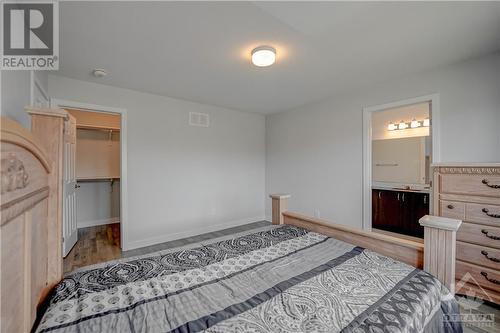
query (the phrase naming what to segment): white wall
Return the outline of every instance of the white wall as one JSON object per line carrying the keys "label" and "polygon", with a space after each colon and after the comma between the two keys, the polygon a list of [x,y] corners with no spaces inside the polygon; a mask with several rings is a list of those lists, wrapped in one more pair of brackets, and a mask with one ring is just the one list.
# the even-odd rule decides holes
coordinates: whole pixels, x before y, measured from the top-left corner
{"label": "white wall", "polygon": [[30,128],[30,118],[28,114],[24,112],[24,107],[30,104],[30,71],[13,71],[9,70],[7,71],[1,71],[1,115],[16,120],[26,128]]}
{"label": "white wall", "polygon": [[[361,227],[362,205],[362,108],[434,93],[440,93],[441,125],[441,162],[477,162],[500,161],[500,53],[383,83],[298,109],[268,116],[264,123],[264,116],[231,110],[54,76],[49,76],[49,93],[52,97],[110,106],[122,107],[128,109],[129,231],[130,246],[145,245],[262,218],[265,203],[267,216],[270,216],[270,201],[266,195],[275,192],[287,192],[292,194],[290,209],[312,215],[318,213],[322,217],[335,222]],[[187,126],[187,115],[190,110],[211,113],[212,126],[208,129]],[[17,108],[12,108],[11,118],[22,118]],[[2,91],[5,97],[4,80],[2,76]]]}
{"label": "white wall", "polygon": [[118,181],[113,182],[113,187],[109,181],[94,182],[79,182],[80,187],[77,193],[77,227],[80,228],[112,223],[116,223],[120,222],[120,182]]}
{"label": "white wall", "polygon": [[[128,199],[128,232],[126,241],[129,249],[263,219],[264,215],[265,179],[265,119],[263,115],[242,112],[165,97],[50,75],[49,80],[49,94],[55,98],[127,109]],[[188,111],[210,113],[211,126],[207,128],[188,126]]]}
{"label": "white wall", "polygon": [[[24,110],[25,107],[31,105],[32,93],[32,84],[33,86],[31,71],[25,70],[8,70],[0,72],[1,80],[0,98],[1,102],[0,107],[1,115],[15,120],[28,129],[31,127],[31,122],[30,117]],[[48,88],[48,75],[47,71],[33,71],[34,75],[38,80],[41,86],[46,92]]]}
{"label": "white wall", "polygon": [[[327,101],[266,117],[267,152],[266,167],[266,193],[291,193],[290,210],[312,215],[318,210],[323,219],[362,228],[362,108],[434,93],[440,93],[441,125],[441,162],[483,162],[500,161],[500,52],[488,56],[365,88],[346,95],[333,97]],[[270,203],[266,203],[266,215],[270,217]]]}

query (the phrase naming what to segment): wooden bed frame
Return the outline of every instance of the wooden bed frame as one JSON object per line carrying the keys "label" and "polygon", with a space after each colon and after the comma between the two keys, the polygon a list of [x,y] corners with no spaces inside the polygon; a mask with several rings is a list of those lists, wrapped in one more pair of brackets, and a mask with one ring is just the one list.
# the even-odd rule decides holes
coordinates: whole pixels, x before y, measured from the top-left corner
{"label": "wooden bed frame", "polygon": [[338,224],[288,211],[288,201],[291,196],[287,194],[275,194],[270,196],[272,200],[272,224],[289,224],[327,235],[354,245],[369,249],[427,271],[435,276],[454,293],[455,287],[455,266],[456,232],[463,221],[459,220],[427,215],[420,219],[420,223],[424,228],[424,242],[419,242],[379,233],[371,232]]}
{"label": "wooden bed frame", "polygon": [[[15,122],[6,118],[1,118],[1,214],[0,237],[1,258],[0,265],[0,332],[29,332],[32,328],[38,309],[52,289],[62,279],[62,234],[61,215],[62,151],[61,142],[65,118],[63,110],[31,110],[33,132],[28,131]],[[462,221],[428,216],[421,219],[420,223],[425,227],[425,242],[417,242],[339,225],[287,211],[289,195],[271,195],[273,211],[272,224],[286,224],[295,225],[333,237],[375,251],[402,261],[419,268],[423,268],[436,276],[454,292],[455,234]]]}

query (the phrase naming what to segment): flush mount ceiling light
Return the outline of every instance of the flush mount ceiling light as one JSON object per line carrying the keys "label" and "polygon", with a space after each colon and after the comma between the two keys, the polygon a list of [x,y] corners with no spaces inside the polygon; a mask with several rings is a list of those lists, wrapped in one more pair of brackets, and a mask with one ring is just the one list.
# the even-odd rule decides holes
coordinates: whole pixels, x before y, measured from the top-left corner
{"label": "flush mount ceiling light", "polygon": [[100,78],[104,77],[108,75],[107,71],[103,69],[94,69],[92,72],[92,73],[96,78]]}
{"label": "flush mount ceiling light", "polygon": [[251,55],[252,53],[252,62],[255,66],[262,67],[266,67],[271,65],[275,63],[276,57],[276,52],[275,48],[268,46],[260,46],[252,50]]}

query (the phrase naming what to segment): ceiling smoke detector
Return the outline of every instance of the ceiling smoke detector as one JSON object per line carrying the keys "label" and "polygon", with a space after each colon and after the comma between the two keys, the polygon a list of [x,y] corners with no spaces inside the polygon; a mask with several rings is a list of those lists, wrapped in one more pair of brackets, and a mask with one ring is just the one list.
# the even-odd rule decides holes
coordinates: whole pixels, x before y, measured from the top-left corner
{"label": "ceiling smoke detector", "polygon": [[105,71],[107,70],[101,69],[94,69],[92,72],[93,76],[97,78],[101,78],[106,76],[109,74]]}

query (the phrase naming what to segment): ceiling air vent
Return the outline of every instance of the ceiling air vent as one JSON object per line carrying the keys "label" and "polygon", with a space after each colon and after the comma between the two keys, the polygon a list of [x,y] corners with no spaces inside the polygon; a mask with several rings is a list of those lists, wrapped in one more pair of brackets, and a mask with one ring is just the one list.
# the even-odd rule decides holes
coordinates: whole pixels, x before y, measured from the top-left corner
{"label": "ceiling air vent", "polygon": [[209,115],[204,113],[190,112],[189,113],[189,125],[192,126],[205,127],[209,127]]}

